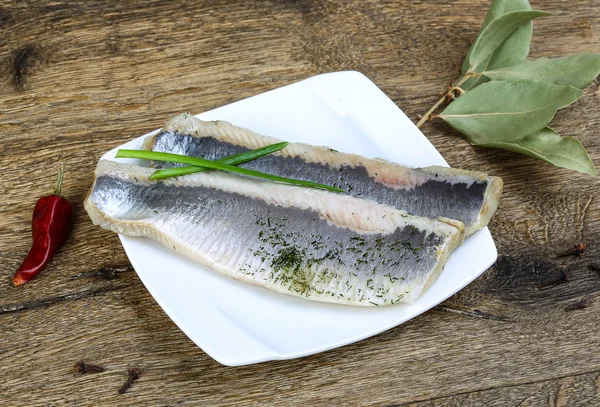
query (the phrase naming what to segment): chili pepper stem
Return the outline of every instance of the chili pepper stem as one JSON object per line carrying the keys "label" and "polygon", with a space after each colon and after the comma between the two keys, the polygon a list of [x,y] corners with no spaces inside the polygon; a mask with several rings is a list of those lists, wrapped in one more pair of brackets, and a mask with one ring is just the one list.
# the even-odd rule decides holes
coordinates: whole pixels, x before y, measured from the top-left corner
{"label": "chili pepper stem", "polygon": [[57,183],[54,191],[54,195],[58,195],[61,196],[61,192],[63,181],[64,175],[64,171],[62,166],[60,167],[59,167]]}

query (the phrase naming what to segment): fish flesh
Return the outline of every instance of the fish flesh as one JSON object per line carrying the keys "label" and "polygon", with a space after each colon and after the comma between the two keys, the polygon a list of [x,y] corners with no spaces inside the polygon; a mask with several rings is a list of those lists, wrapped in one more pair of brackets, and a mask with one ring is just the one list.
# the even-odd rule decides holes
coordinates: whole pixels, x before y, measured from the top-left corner
{"label": "fish flesh", "polygon": [[[301,143],[290,143],[285,149],[257,160],[239,166],[286,177],[311,181],[336,186],[345,190],[349,195],[367,198],[386,204],[419,216],[433,218],[441,216],[462,221],[466,226],[466,236],[487,225],[497,208],[503,185],[501,178],[490,176],[484,173],[436,166],[421,168],[411,168],[379,159],[371,159],[353,154],[342,153],[326,147],[319,147]],[[281,140],[261,135],[223,121],[202,121],[185,112],[170,120],[158,134],[147,138],[144,142],[144,149],[200,157],[212,160],[277,143]],[[156,163],[160,169],[179,165],[171,163]]]}
{"label": "fish flesh", "polygon": [[367,306],[412,302],[435,281],[453,251],[464,239],[464,225],[460,222],[444,218],[432,219],[415,216],[393,207],[362,198],[234,175],[218,171],[205,172],[158,181],[148,180],[155,169],[101,160],[96,168],[94,183],[84,203],[85,209],[95,224],[123,235],[149,237],[164,246],[235,279],[259,285],[275,291],[318,301]]}
{"label": "fish flesh", "polygon": [[217,171],[193,174],[185,177],[154,181],[148,179],[154,169],[101,160],[96,170],[94,183],[84,205],[93,223],[123,235],[148,237],[171,249],[236,279],[257,284],[276,291],[315,300],[356,305],[382,305],[414,301],[438,276],[451,253],[463,240],[464,224],[453,220],[421,218],[373,201],[329,192],[240,177]]}
{"label": "fish flesh", "polygon": [[[503,185],[502,179],[480,172],[433,166],[422,168],[411,168],[379,159],[371,159],[352,154],[342,153],[326,147],[318,147],[300,143],[290,143],[285,149],[254,161],[240,165],[245,168],[287,177],[331,185],[344,189],[348,195],[366,198],[424,217],[434,218],[440,216],[464,222],[467,236],[487,225],[497,208]],[[280,141],[222,121],[201,121],[187,112],[171,119],[158,134],[144,139],[144,149],[193,156],[213,160],[276,143]],[[177,166],[171,163],[156,163],[159,168]]]}

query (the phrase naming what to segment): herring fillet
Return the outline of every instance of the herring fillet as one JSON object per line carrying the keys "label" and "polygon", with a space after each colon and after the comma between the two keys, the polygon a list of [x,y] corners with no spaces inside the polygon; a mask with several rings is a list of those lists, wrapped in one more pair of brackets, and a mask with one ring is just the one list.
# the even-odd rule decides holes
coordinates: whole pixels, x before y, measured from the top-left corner
{"label": "herring fillet", "polygon": [[157,181],[148,180],[154,169],[101,160],[96,169],[94,183],[83,205],[95,224],[123,235],[148,237],[169,248],[235,279],[259,285],[277,291],[313,300],[364,306],[412,302],[437,278],[452,251],[461,243],[464,236],[464,225],[454,220],[421,218],[373,201],[329,192],[240,177],[216,171]]}
{"label": "herring fillet", "polygon": [[[466,236],[487,225],[497,208],[503,185],[501,178],[489,176],[485,173],[434,166],[422,168],[411,168],[378,159],[370,159],[356,155],[338,152],[329,148],[291,142],[285,149],[257,160],[239,166],[286,177],[316,182],[339,187],[345,190],[347,194],[367,198],[424,217],[434,218],[441,216],[462,221],[466,226]],[[144,140],[144,149],[200,157],[211,160],[266,146],[280,141],[222,121],[201,121],[187,112],[171,119],[158,134]],[[171,163],[159,163],[160,167],[166,168],[178,165]]]}

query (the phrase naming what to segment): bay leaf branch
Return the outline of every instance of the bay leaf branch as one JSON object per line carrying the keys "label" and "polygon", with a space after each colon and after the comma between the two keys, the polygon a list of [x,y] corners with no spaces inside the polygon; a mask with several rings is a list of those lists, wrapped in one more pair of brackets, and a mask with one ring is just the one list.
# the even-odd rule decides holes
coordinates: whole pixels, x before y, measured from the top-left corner
{"label": "bay leaf branch", "polygon": [[[507,150],[527,155],[558,166],[597,176],[597,171],[585,149],[578,140],[572,137],[562,137],[547,126],[555,115],[557,110],[568,106],[583,95],[582,89],[590,84],[600,73],[600,54],[582,53],[566,58],[545,58],[527,60],[532,37],[532,19],[551,14],[541,11],[532,10],[528,0],[493,0],[476,39],[463,61],[460,77],[441,98],[417,123],[417,128],[432,118],[441,118],[463,134],[472,145]],[[433,113],[445,102],[450,103],[439,116]]]}

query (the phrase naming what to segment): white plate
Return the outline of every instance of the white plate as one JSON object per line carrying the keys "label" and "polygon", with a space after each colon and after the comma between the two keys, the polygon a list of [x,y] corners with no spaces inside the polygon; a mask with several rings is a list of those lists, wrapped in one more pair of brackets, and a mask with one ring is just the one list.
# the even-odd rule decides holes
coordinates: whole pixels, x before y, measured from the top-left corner
{"label": "white plate", "polygon": [[[451,296],[471,282],[493,264],[497,257],[497,251],[489,231],[485,228],[470,236],[452,255],[445,269],[433,286],[412,305],[403,304],[381,307],[365,308],[314,302],[280,294],[258,287],[232,280],[162,247],[146,238],[120,237],[124,248],[133,266],[147,289],[169,316],[188,337],[214,359],[224,365],[237,366],[272,360],[289,359],[312,354],[345,345],[371,336],[396,326],[424,312]],[[357,72],[339,72],[317,76],[198,115],[203,120],[226,120],[259,133],[290,141],[300,141],[372,157],[380,157],[410,166],[447,165],[442,157],[400,109],[365,76]],[[118,148],[140,148],[145,135],[123,145]],[[105,159],[114,159],[115,149],[103,155]],[[135,159],[122,161],[138,163]]]}

